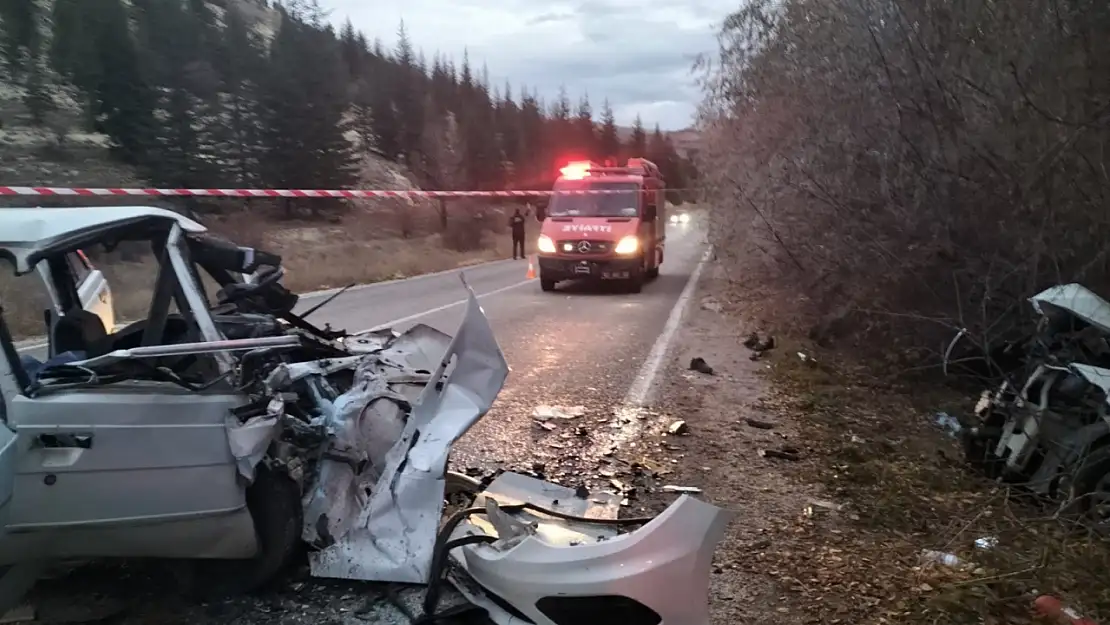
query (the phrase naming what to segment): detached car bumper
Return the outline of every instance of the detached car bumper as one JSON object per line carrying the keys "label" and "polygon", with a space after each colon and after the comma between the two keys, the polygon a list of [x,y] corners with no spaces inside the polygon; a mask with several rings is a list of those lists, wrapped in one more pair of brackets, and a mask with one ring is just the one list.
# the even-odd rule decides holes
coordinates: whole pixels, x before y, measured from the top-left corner
{"label": "detached car bumper", "polygon": [[[498,477],[474,503],[486,511],[459,525],[450,537],[455,540],[477,535],[489,536],[489,544],[465,545],[449,555],[458,568],[447,577],[468,600],[485,609],[496,625],[589,623],[631,625],[709,625],[708,596],[713,553],[733,515],[708,503],[684,495],[662,513],[638,529],[625,533],[617,530],[618,497],[602,492],[580,499],[574,490],[518,474],[506,473]],[[524,503],[538,508],[517,510]]]}
{"label": "detached car bumper", "polygon": [[543,278],[558,280],[579,279],[627,279],[635,277],[641,270],[642,263],[638,257],[624,258],[580,259],[553,257],[538,257],[539,270]]}

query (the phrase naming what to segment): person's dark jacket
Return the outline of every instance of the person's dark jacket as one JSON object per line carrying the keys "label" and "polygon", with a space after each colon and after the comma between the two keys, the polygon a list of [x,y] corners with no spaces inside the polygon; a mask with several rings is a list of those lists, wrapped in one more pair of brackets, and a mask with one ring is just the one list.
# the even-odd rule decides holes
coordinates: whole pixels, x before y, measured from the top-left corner
{"label": "person's dark jacket", "polygon": [[525,217],[518,212],[515,212],[510,218],[510,225],[512,236],[515,238],[523,238],[525,234]]}

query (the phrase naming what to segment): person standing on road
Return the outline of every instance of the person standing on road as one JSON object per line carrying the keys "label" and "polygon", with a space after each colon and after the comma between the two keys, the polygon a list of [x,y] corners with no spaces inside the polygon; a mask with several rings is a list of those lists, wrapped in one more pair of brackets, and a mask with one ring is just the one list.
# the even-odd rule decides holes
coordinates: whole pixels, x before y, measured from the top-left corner
{"label": "person standing on road", "polygon": [[510,225],[513,249],[513,259],[521,258],[525,258],[525,249],[524,245],[525,229],[525,218],[521,213],[520,207],[514,209],[514,213],[510,219]]}

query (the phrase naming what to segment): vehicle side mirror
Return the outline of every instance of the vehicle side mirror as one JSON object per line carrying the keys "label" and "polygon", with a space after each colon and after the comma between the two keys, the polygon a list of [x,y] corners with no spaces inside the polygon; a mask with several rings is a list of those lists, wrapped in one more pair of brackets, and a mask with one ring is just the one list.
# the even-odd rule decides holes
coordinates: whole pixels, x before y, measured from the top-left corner
{"label": "vehicle side mirror", "polygon": [[644,211],[644,219],[648,221],[654,221],[657,217],[657,210],[656,206],[652,205],[646,205]]}
{"label": "vehicle side mirror", "polygon": [[545,220],[546,216],[546,208],[543,204],[538,204],[535,208],[535,214],[536,220],[541,222]]}

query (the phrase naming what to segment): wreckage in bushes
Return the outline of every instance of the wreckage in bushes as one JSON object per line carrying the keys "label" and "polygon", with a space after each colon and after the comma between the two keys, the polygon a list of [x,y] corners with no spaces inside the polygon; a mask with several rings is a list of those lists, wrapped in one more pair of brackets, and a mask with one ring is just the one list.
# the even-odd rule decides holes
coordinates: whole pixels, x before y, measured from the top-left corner
{"label": "wreckage in bushes", "polygon": [[1078,283],[1049,288],[1029,300],[1040,318],[1035,334],[1023,345],[1024,367],[996,389],[985,391],[975,408],[976,420],[962,432],[967,461],[991,477],[1022,485],[1059,503],[1065,511],[1079,516],[1087,525],[1110,530],[1110,365],[1110,304]]}
{"label": "wreckage in bushes", "polygon": [[[182,580],[195,592],[212,597],[249,591],[274,579],[305,550],[314,576],[428,585],[424,618],[434,615],[444,579],[501,625],[621,622],[630,625],[706,625],[709,564],[728,515],[712,505],[684,496],[653,519],[619,519],[607,499],[513,473],[502,474],[483,491],[474,480],[447,471],[449,449],[490,407],[506,379],[508,366],[473,292],[463,321],[454,338],[421,324],[399,334],[388,329],[354,335],[313,324],[294,311],[299,298],[282,286],[281,257],[211,236],[201,224],[170,211],[147,207],[0,209],[0,255],[21,276],[39,273],[53,302],[46,314],[47,352],[40,357],[17,350],[0,310],[0,521],[0,599],[7,603],[24,591],[50,562],[73,559],[156,558],[174,562]],[[105,327],[111,316],[110,291],[74,273],[73,254],[137,241],[149,244],[159,270],[146,317],[121,327]],[[468,494],[474,502],[443,522],[446,493]]]}

